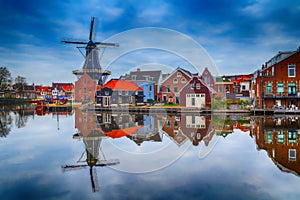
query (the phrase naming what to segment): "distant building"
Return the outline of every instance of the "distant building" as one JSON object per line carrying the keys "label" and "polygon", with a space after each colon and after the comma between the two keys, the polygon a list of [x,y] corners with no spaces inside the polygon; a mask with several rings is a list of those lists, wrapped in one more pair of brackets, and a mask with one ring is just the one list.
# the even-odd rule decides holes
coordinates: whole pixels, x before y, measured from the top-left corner
{"label": "distant building", "polygon": [[75,102],[87,102],[94,101],[95,99],[96,87],[96,83],[87,73],[83,73],[83,74],[75,83],[75,89],[74,96]]}
{"label": "distant building", "polygon": [[216,77],[215,87],[216,93],[215,97],[222,98],[220,99],[225,99],[230,96],[234,96],[235,99],[235,95],[231,95],[229,94],[233,94],[233,84],[229,79],[224,76],[222,77]]}
{"label": "distant building", "polygon": [[147,102],[148,99],[157,100],[158,90],[158,85],[162,80],[162,74],[161,70],[145,71],[139,69],[138,67],[136,71],[132,71],[128,74],[126,74],[120,77],[120,80],[125,80],[132,81],[138,85],[143,88],[145,97],[144,98],[144,102]]}
{"label": "distant building", "polygon": [[270,117],[270,118],[265,117],[263,118],[256,118],[257,123],[252,129],[251,134],[254,135],[257,146],[258,149],[266,151],[269,157],[280,170],[286,172],[294,174],[300,177],[300,139],[298,130],[300,129],[300,118],[295,117],[279,118]]}
{"label": "distant building", "polygon": [[288,108],[299,108],[300,104],[300,63],[300,48],[295,51],[287,52],[280,52],[277,54],[263,65],[261,70],[254,81],[254,88],[256,100],[255,105],[260,108],[271,108],[274,106],[282,106]]}
{"label": "distant building", "polygon": [[36,98],[45,99],[51,99],[52,97],[52,87],[50,86],[35,85],[34,87],[35,87],[36,94]]}
{"label": "distant building", "polygon": [[57,95],[60,96],[66,97],[70,99],[74,99],[74,84],[72,83],[52,83],[52,88],[57,90],[58,91]]}
{"label": "distant building", "polygon": [[180,94],[180,106],[187,107],[193,107],[202,108],[210,106],[213,93],[203,80],[201,79],[196,75],[194,75],[194,77],[181,89]]}
{"label": "distant building", "polygon": [[208,69],[207,67],[206,67],[203,72],[201,76],[201,77],[208,87],[209,86],[211,88],[215,89],[215,79]]}
{"label": "distant building", "polygon": [[120,106],[124,106],[135,105],[141,103],[143,103],[144,94],[143,93],[143,89],[131,81],[121,80],[116,79],[112,79],[102,86],[98,86],[96,96],[96,104],[99,106],[103,107]]}
{"label": "distant building", "polygon": [[151,100],[155,101],[155,96],[158,96],[156,95],[158,94],[155,95],[155,88],[157,88],[157,85],[153,82],[149,82],[135,81],[134,83],[137,85],[142,88],[144,93],[143,102],[147,102]]}
{"label": "distant building", "polygon": [[237,98],[241,98],[245,97],[249,98],[250,94],[251,83],[253,76],[253,74],[248,74],[244,75],[231,75],[225,76],[229,81],[233,83],[233,93],[237,95],[236,96]]}
{"label": "distant building", "polygon": [[192,76],[192,74],[188,71],[179,67],[176,69],[161,82],[161,84],[158,96],[158,102],[165,103],[174,103],[179,104],[180,102],[180,90],[191,80]]}

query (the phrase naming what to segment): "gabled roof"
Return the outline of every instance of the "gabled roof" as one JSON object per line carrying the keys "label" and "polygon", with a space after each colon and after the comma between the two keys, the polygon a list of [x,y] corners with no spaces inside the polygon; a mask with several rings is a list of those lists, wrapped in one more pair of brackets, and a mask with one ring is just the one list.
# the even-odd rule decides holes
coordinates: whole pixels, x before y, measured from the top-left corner
{"label": "gabled roof", "polygon": [[170,77],[178,71],[180,71],[187,75],[188,77],[192,78],[193,74],[187,70],[184,69],[180,67],[177,68],[170,74],[162,80],[162,83],[169,79]]}
{"label": "gabled roof", "polygon": [[138,131],[141,127],[142,129],[142,126],[134,126],[136,127],[132,127],[124,129],[117,130],[113,130],[110,132],[104,132],[104,134],[112,138],[120,138],[122,137],[131,135]]}
{"label": "gabled roof", "polygon": [[149,78],[148,82],[149,81],[152,81],[156,83],[157,83],[161,80],[160,79],[162,73],[161,70],[149,71],[142,71],[139,69],[136,71],[132,71],[128,74],[124,74],[126,75],[120,77],[120,79],[127,80],[132,80],[132,76],[136,76],[136,80],[133,81],[145,81],[145,76],[148,76]]}
{"label": "gabled roof", "polygon": [[135,82],[124,80],[112,79],[102,86],[97,86],[97,90],[99,90],[106,87],[111,89],[114,90],[120,90],[127,91],[125,90],[132,91],[142,91],[143,89],[134,83]]}

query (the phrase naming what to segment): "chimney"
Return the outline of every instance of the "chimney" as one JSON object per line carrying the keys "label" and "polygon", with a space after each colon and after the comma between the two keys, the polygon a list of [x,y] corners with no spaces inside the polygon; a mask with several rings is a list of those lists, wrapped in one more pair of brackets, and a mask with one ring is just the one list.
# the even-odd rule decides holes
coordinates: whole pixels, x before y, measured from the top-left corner
{"label": "chimney", "polygon": [[137,71],[140,72],[140,68],[137,68]]}

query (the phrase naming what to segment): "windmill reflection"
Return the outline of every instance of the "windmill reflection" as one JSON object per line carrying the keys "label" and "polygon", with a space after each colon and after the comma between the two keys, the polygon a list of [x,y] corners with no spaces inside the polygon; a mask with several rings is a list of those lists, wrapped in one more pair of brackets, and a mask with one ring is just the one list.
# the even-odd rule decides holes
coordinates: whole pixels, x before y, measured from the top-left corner
{"label": "windmill reflection", "polygon": [[99,191],[98,179],[96,172],[95,167],[101,167],[115,165],[120,163],[118,159],[113,159],[107,160],[101,148],[101,140],[108,137],[103,133],[101,129],[97,128],[96,116],[95,113],[85,110],[75,109],[75,126],[78,132],[73,135],[73,139],[82,139],[85,146],[85,152],[83,152],[76,164],[72,165],[66,165],[62,166],[63,171],[68,171],[72,170],[85,168],[89,167],[91,183],[93,192]]}
{"label": "windmill reflection", "polygon": [[277,117],[255,118],[254,123],[255,125],[252,130],[252,134],[255,136],[257,147],[260,151],[262,149],[266,151],[276,166],[282,171],[292,173],[298,176],[300,175],[300,155],[299,157],[300,149],[300,118],[296,116],[291,116],[287,117]]}

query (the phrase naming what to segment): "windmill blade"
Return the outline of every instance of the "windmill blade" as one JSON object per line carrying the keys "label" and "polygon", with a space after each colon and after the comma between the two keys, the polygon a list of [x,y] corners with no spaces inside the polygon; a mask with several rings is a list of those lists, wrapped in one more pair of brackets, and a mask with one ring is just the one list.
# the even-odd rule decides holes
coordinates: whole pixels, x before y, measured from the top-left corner
{"label": "windmill blade", "polygon": [[92,17],[90,28],[90,32],[89,39],[91,42],[93,34],[94,23],[95,17]]}
{"label": "windmill blade", "polygon": [[70,171],[78,169],[82,169],[87,167],[89,165],[64,165],[63,167],[62,165],[62,170],[63,172]]}
{"label": "windmill blade", "polygon": [[76,41],[77,40],[62,39],[61,42],[72,44],[88,44],[88,42],[82,41],[78,41],[80,40]]}
{"label": "windmill blade", "polygon": [[111,46],[119,47],[119,44],[117,43],[111,43],[99,42],[95,42],[96,45]]}

